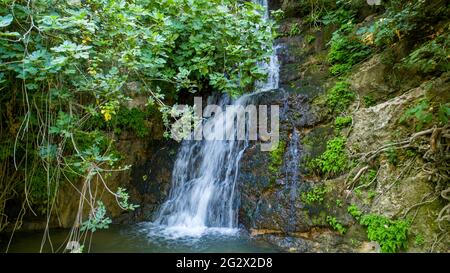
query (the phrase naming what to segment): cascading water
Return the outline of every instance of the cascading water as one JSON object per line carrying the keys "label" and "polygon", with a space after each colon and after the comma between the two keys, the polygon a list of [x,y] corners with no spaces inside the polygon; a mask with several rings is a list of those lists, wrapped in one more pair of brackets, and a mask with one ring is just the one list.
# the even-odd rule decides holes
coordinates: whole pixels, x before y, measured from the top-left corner
{"label": "cascading water", "polygon": [[[236,183],[239,167],[239,162],[248,144],[248,140],[236,140],[237,129],[233,120],[226,120],[231,117],[222,112],[204,122],[204,128],[215,128],[204,133],[204,139],[219,139],[228,133],[234,140],[204,140],[200,141],[188,140],[183,141],[182,145],[177,157],[172,176],[172,187],[168,198],[159,209],[154,222],[158,227],[165,227],[158,232],[172,237],[195,236],[203,235],[205,231],[236,232],[237,228],[237,222],[238,200],[236,190]],[[278,88],[279,67],[275,49],[269,62],[261,64],[261,68],[267,71],[268,77],[267,81],[256,85],[257,92],[269,90]],[[228,104],[245,106],[252,102],[252,94],[247,94],[234,101],[226,97],[222,98],[219,103],[222,108]],[[265,18],[268,18],[268,8],[266,0],[254,0],[266,8]]]}

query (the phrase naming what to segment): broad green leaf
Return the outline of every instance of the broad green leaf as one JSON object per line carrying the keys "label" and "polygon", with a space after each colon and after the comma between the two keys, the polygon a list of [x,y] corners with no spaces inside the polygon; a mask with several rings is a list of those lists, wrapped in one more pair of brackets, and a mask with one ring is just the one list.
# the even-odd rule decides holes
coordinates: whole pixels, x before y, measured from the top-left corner
{"label": "broad green leaf", "polygon": [[5,16],[0,16],[0,27],[4,27],[8,26],[12,23],[13,19],[13,16],[10,14],[9,14]]}

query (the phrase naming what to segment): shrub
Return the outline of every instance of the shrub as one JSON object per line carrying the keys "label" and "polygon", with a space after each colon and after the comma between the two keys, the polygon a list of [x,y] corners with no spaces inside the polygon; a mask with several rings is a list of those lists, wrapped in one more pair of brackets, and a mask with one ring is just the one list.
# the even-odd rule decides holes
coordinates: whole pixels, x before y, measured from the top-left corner
{"label": "shrub", "polygon": [[376,104],[376,100],[371,96],[367,95],[368,96],[364,96],[363,99],[365,107],[370,107]]}
{"label": "shrub", "polygon": [[356,64],[366,58],[370,55],[371,51],[370,47],[363,44],[357,37],[353,37],[348,34],[348,31],[351,27],[351,25],[346,25],[345,29],[342,28],[333,33],[332,39],[329,43],[330,45],[330,49],[327,57],[328,61],[332,66],[330,68],[330,72],[334,75],[338,75],[347,72]]}
{"label": "shrub", "polygon": [[367,235],[369,240],[375,241],[379,243],[381,248],[381,251],[387,253],[393,253],[397,252],[401,249],[406,247],[407,242],[407,238],[409,226],[409,222],[402,220],[391,220],[386,217],[372,214],[361,216],[360,224],[367,227]]}
{"label": "shrub", "polygon": [[292,37],[297,35],[300,34],[301,31],[299,25],[296,23],[294,24],[290,27],[289,36]]}
{"label": "shrub", "polygon": [[341,234],[345,234],[346,230],[346,229],[342,224],[337,221],[336,217],[328,216],[327,216],[326,220],[329,225],[335,230],[339,232]]}
{"label": "shrub", "polygon": [[355,98],[355,94],[350,90],[350,85],[348,82],[344,81],[340,81],[336,83],[334,87],[329,90],[326,96],[327,104],[327,105],[335,111],[343,111],[353,102]]}
{"label": "shrub", "polygon": [[304,192],[301,194],[301,198],[304,203],[310,205],[314,203],[319,203],[323,202],[325,195],[327,192],[327,190],[325,186],[320,186],[316,187],[310,191],[306,192]]}
{"label": "shrub", "polygon": [[387,158],[389,163],[395,166],[397,165],[398,161],[398,155],[396,149],[395,149],[392,147],[391,147],[385,151],[385,154]]}
{"label": "shrub", "polygon": [[400,117],[399,122],[404,124],[408,121],[410,120],[414,121],[415,127],[417,131],[421,130],[424,126],[430,123],[433,119],[433,115],[429,111],[430,105],[430,101],[426,99],[419,101],[416,105],[410,108]]}
{"label": "shrub", "polygon": [[382,252],[389,253],[393,253],[398,252],[401,248],[406,248],[408,232],[410,224],[409,221],[401,220],[392,220],[384,216],[372,214],[364,215],[356,205],[352,204],[347,210],[361,225],[367,227],[367,235],[369,240],[379,242]]}
{"label": "shrub", "polygon": [[142,138],[148,136],[150,132],[148,126],[147,122],[148,114],[144,111],[137,108],[133,108],[129,109],[125,107],[122,107],[115,118],[114,122],[118,130],[115,132],[120,132],[121,129],[127,129],[135,132],[138,137]]}
{"label": "shrub", "polygon": [[340,116],[335,119],[335,125],[336,129],[340,130],[351,125],[352,121],[352,117],[350,116]]}
{"label": "shrub", "polygon": [[351,204],[347,209],[348,213],[357,220],[361,219],[362,213],[358,207],[354,204]]}
{"label": "shrub", "polygon": [[327,142],[327,146],[325,152],[317,158],[311,161],[312,166],[318,169],[323,173],[334,175],[341,173],[347,168],[348,164],[348,158],[345,149],[346,139],[342,137],[335,137]]}
{"label": "shrub", "polygon": [[415,50],[402,60],[404,67],[410,69],[421,72],[427,74],[434,73],[438,73],[445,72],[450,70],[450,64],[449,60],[450,52],[450,35],[448,32],[426,43],[425,43]]}

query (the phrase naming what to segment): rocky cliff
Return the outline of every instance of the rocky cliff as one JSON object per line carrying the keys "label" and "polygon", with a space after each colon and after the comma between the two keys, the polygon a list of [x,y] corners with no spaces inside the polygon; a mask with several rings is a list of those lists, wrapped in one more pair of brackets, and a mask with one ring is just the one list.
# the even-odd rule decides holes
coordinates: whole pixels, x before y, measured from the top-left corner
{"label": "rocky cliff", "polygon": [[[431,121],[419,129],[417,120],[404,121],[409,112],[426,100],[425,111],[433,112],[432,105],[443,105],[449,101],[449,72],[438,72],[431,76],[407,70],[396,69],[403,58],[413,51],[412,42],[405,38],[364,58],[353,66],[344,76],[331,73],[329,57],[331,39],[338,28],[336,24],[315,24],[308,21],[308,14],[297,1],[272,1],[272,9],[282,9],[285,15],[280,26],[282,37],[278,39],[279,50],[281,90],[274,91],[277,95],[268,97],[262,104],[279,104],[282,109],[281,141],[277,151],[270,153],[260,152],[259,143],[254,143],[247,150],[242,160],[239,179],[241,194],[240,222],[256,237],[267,240],[289,251],[298,252],[376,252],[393,250],[400,251],[449,251],[448,222],[442,221],[443,215],[448,215],[448,201],[445,189],[448,184],[448,124]],[[344,110],[330,109],[330,94],[341,82],[353,94]],[[371,7],[363,4],[357,10],[357,29],[369,25],[382,13],[379,7]],[[403,242],[389,240],[390,236],[404,236]],[[297,149],[299,156],[293,159],[293,149]],[[375,222],[386,223],[375,229]],[[358,208],[358,213],[353,212],[352,208]]]}

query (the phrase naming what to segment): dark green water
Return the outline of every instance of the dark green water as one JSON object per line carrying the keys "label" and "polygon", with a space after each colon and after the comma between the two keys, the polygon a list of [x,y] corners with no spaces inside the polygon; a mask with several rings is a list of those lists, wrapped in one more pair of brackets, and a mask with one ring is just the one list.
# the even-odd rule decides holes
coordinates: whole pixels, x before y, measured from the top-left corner
{"label": "dark green water", "polygon": [[[178,253],[201,252],[235,252],[239,253],[254,252],[278,252],[279,250],[266,243],[252,239],[244,231],[234,230],[209,230],[205,231],[201,234],[190,235],[182,234],[157,228],[148,223],[143,223],[135,225],[112,225],[109,229],[96,231],[93,236],[89,245],[89,237],[84,243],[84,252],[99,253],[162,253],[173,252]],[[16,232],[10,245],[8,252],[12,253],[19,252],[39,252],[43,236],[43,232]],[[67,238],[69,234],[69,230],[60,229],[50,231],[50,235],[53,249],[48,242],[44,245],[43,252],[62,252],[67,244]],[[0,245],[1,251],[5,252],[9,237],[3,236]]]}

